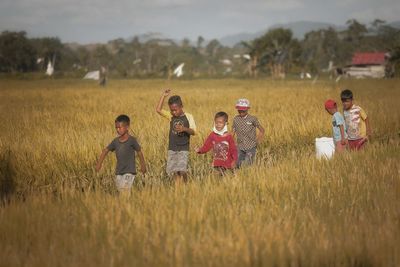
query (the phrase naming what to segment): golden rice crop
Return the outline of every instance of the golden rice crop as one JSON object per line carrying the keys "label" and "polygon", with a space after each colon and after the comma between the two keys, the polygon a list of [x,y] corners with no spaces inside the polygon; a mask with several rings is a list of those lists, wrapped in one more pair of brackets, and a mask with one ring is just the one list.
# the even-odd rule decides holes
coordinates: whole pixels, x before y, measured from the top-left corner
{"label": "golden rice crop", "polygon": [[[13,81],[0,79],[0,180],[2,204],[0,208],[0,266],[400,266],[400,108],[400,81],[346,80],[337,85],[331,81],[320,81],[313,85],[307,82],[262,80],[199,80],[195,81],[129,80],[113,81],[104,89],[91,82],[74,80]],[[222,179],[212,176],[210,155],[196,155],[192,149],[190,163],[190,183],[176,188],[165,174],[168,122],[155,113],[155,107],[163,88],[169,87],[183,98],[185,111],[193,113],[199,133],[192,139],[192,148],[201,144],[211,129],[215,112],[226,111],[232,120],[235,113],[234,105],[237,98],[246,97],[252,102],[251,113],[257,116],[266,129],[266,137],[259,147],[256,165],[239,170],[236,174]],[[314,142],[315,137],[331,136],[330,117],[322,107],[326,98],[339,99],[340,90],[346,87],[354,90],[355,100],[367,111],[374,133],[372,141],[365,151],[340,155],[329,161],[315,159]],[[94,167],[101,150],[115,137],[114,120],[119,113],[131,116],[132,131],[142,146],[149,170],[145,176],[138,175],[130,198],[121,198],[116,194],[113,181],[114,155],[109,155],[101,172],[96,174]]]}

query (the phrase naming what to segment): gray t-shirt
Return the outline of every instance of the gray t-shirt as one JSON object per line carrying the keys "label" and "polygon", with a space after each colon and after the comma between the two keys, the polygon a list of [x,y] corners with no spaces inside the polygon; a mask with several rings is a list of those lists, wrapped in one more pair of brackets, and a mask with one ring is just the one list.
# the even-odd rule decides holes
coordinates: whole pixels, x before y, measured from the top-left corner
{"label": "gray t-shirt", "polygon": [[187,115],[183,115],[179,117],[172,117],[170,123],[169,139],[169,143],[168,150],[177,151],[189,151],[190,140],[190,136],[189,134],[185,132],[181,132],[181,133],[176,132],[175,128],[177,125],[181,125],[187,128],[190,128],[190,124],[188,118],[185,116]]}
{"label": "gray t-shirt", "polygon": [[140,146],[135,138],[131,136],[129,136],[128,140],[124,142],[120,142],[118,137],[113,140],[107,147],[109,151],[115,151],[117,160],[116,170],[115,171],[116,175],[120,175],[128,173],[136,174],[135,152],[142,150]]}

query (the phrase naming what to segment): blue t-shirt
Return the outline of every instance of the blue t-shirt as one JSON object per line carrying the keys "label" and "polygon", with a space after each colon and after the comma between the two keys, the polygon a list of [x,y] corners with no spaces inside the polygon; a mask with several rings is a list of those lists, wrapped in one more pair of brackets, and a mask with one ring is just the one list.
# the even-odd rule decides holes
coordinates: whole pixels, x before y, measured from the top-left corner
{"label": "blue t-shirt", "polygon": [[337,112],[333,114],[332,118],[332,122],[333,138],[335,142],[341,141],[340,125],[343,125],[344,129],[344,135],[347,140],[347,138],[346,127],[344,119],[340,112]]}

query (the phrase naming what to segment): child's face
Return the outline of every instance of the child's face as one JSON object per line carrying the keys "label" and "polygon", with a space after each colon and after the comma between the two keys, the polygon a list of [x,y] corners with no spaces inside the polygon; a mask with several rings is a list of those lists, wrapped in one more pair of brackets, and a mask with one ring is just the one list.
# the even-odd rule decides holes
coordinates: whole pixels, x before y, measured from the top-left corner
{"label": "child's face", "polygon": [[130,126],[123,122],[115,122],[115,128],[116,130],[118,135],[121,136],[126,135],[124,134],[128,133],[129,127]]}
{"label": "child's face", "polygon": [[342,99],[342,103],[344,111],[345,110],[349,110],[353,105],[353,100],[351,99]]}
{"label": "child's face", "polygon": [[239,116],[244,117],[248,114],[248,110],[238,110]]}
{"label": "child's face", "polygon": [[172,115],[172,116],[177,117],[181,116],[183,113],[183,106],[182,106],[178,104],[171,104],[170,106],[169,104],[170,111]]}
{"label": "child's face", "polygon": [[328,108],[330,109],[326,108],[326,111],[331,115],[335,114],[337,112],[337,108]]}
{"label": "child's face", "polygon": [[215,123],[215,128],[219,131],[223,130],[224,126],[225,128],[226,122],[224,117],[217,117],[216,119],[215,117],[214,125]]}

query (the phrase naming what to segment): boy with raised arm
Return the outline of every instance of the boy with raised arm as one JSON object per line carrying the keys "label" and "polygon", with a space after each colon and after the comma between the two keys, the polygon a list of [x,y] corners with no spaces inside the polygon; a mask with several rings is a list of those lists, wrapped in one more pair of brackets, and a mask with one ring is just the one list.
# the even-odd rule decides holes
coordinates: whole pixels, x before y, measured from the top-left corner
{"label": "boy with raised arm", "polygon": [[171,91],[170,89],[166,89],[162,93],[155,111],[170,122],[169,137],[168,154],[166,171],[168,175],[173,176],[178,183],[183,179],[186,183],[187,179],[187,172],[189,156],[190,136],[195,135],[196,126],[192,115],[183,111],[183,104],[180,96],[176,95],[171,96],[168,100],[169,112],[163,109],[164,101]]}

